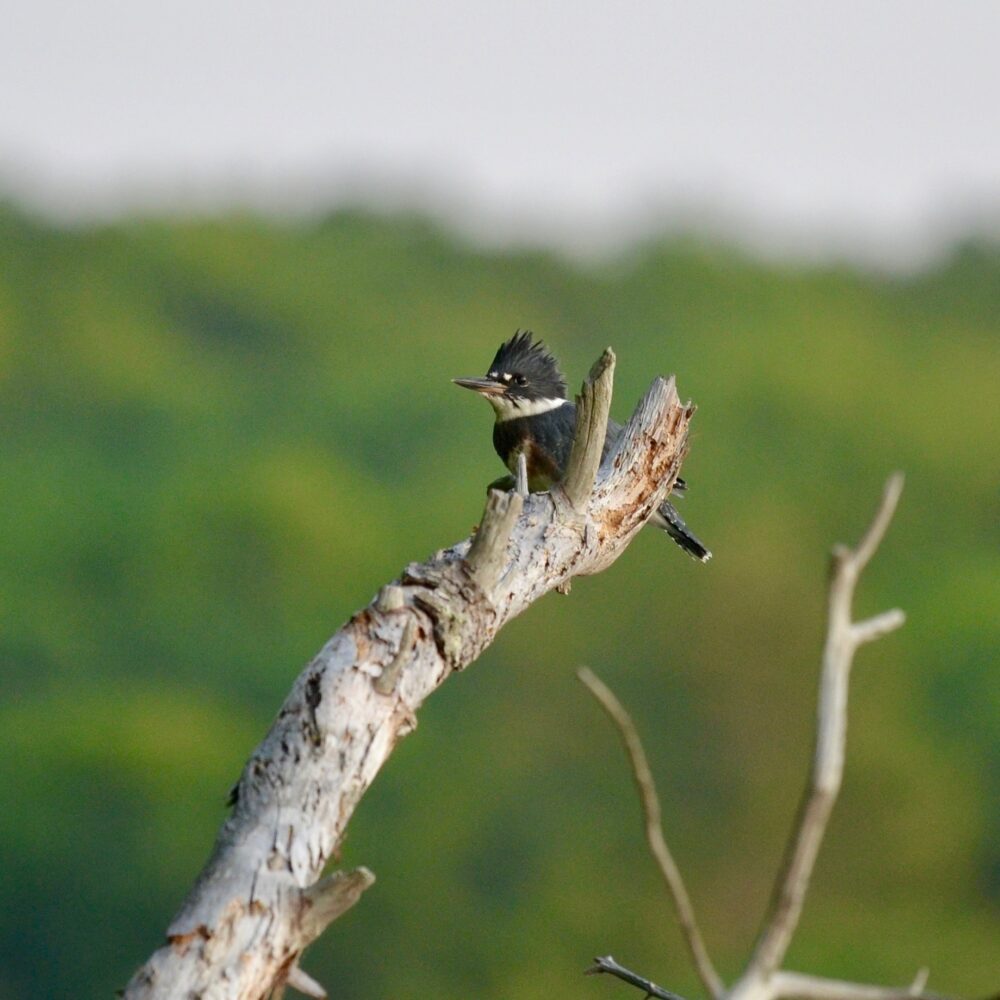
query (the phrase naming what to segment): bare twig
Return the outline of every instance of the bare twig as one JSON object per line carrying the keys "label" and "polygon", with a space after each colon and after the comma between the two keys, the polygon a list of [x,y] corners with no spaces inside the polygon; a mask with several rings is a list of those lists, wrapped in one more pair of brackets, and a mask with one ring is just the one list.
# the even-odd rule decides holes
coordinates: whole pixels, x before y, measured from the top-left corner
{"label": "bare twig", "polygon": [[902,489],[903,477],[898,472],[888,479],[877,514],[855,551],[839,545],[834,549],[832,578],[830,583],[828,632],[823,654],[818,711],[817,735],[812,773],[785,856],[785,860],[762,931],[743,978],[747,982],[767,979],[781,965],[798,922],[816,858],[842,779],[846,738],[848,684],[854,654],[859,644],[885,634],[904,623],[903,612],[895,610],[856,626],[850,618],[856,579],[874,553],[889,524]]}
{"label": "bare twig", "polygon": [[594,965],[585,970],[585,975],[609,974],[644,991],[647,998],[658,998],[658,1000],[685,1000],[681,996],[655,984],[650,980],[635,973],[618,963],[611,955],[595,958]]}
{"label": "bare twig", "polygon": [[363,866],[348,872],[335,872],[303,890],[302,895],[305,904],[301,918],[307,937],[314,939],[332,922],[357,903],[361,896],[375,881],[375,875]]}
{"label": "bare twig", "polygon": [[298,992],[315,1000],[326,1000],[328,995],[325,989],[314,979],[302,970],[297,963],[290,968],[286,983]]}
{"label": "bare twig", "polygon": [[724,995],[725,987],[710,959],[696,919],[691,901],[679,869],[666,843],[662,829],[660,806],[654,782],[642,744],[631,718],[610,689],[590,669],[582,668],[578,672],[578,677],[590,691],[617,727],[630,760],[633,776],[639,792],[645,819],[645,829],[647,842],[673,900],[680,925],[699,976],[709,994],[717,1000]]}
{"label": "bare twig", "polygon": [[865,568],[880,544],[888,528],[894,514],[904,485],[905,478],[902,472],[895,472],[887,480],[879,507],[872,522],[853,555],[856,574]]}
{"label": "bare twig", "polygon": [[774,973],[770,981],[770,997],[777,1000],[859,1000],[944,1000],[937,994],[923,992],[927,977],[917,977],[911,986],[895,988],[875,986],[781,970]]}

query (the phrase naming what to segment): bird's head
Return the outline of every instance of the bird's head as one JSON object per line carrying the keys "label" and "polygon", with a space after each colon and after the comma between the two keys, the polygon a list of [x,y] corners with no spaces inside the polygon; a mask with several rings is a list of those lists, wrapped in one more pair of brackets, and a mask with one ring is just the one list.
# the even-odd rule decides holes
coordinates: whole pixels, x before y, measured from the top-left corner
{"label": "bird's head", "polygon": [[534,341],[531,331],[519,331],[512,338],[501,345],[484,377],[454,378],[453,383],[481,394],[493,407],[499,420],[533,415],[556,407],[566,400],[566,383],[555,359],[541,341]]}

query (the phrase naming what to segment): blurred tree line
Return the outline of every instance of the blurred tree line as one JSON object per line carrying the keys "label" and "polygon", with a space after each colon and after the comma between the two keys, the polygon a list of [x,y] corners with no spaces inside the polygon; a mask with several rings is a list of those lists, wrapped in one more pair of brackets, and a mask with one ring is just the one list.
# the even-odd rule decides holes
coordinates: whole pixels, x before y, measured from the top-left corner
{"label": "blurred tree line", "polygon": [[344,849],[344,863],[370,865],[380,882],[309,954],[304,965],[341,998],[614,996],[626,987],[579,976],[594,954],[609,952],[685,994],[699,994],[657,876],[643,851],[638,810],[615,736],[572,675],[583,662],[598,670],[635,714],[660,784],[667,828],[722,972],[733,973],[753,940],[807,767],[830,543],[856,540],[891,468],[909,475],[901,511],[862,587],[860,613],[899,604],[910,616],[905,630],[858,655],[846,780],[789,965],[828,975],[903,984],[928,963],[932,989],[980,997],[1000,982],[1000,686],[997,668],[1000,247],[972,242],[922,274],[888,277],[841,266],[782,266],[692,238],[652,240],[604,262],[572,263],[547,252],[479,249],[419,218],[340,211],[314,223],[278,224],[253,217],[140,219],[103,226],[60,228],[0,206],[0,695],[1,997],[110,996],[159,941],[224,820],[226,794],[300,669],[334,629],[408,562],[466,535],[481,513],[484,484],[502,471],[490,447],[491,412],[448,379],[483,372],[497,344],[519,326],[534,329],[557,352],[574,387],[606,343],[618,351],[615,415],[624,419],[654,374],[677,372],[681,393],[698,403],[683,512],[716,557],[701,567],[654,533],[640,537],[612,570],[532,607],[471,671],[444,686],[360,807]]}

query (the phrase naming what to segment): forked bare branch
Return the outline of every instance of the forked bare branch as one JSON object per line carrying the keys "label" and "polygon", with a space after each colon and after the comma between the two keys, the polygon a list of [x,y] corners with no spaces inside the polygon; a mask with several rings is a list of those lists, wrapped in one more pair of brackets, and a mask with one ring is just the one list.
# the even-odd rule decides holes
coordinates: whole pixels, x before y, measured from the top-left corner
{"label": "forked bare branch", "polygon": [[856,581],[883,537],[894,512],[903,486],[903,475],[897,472],[887,481],[880,505],[870,526],[855,551],[841,545],[834,548],[829,597],[829,622],[822,660],[816,741],[811,776],[789,844],[763,928],[743,978],[746,982],[767,978],[781,965],[796,929],[818,851],[842,782],[846,739],[848,688],[853,658],[860,643],[887,633],[903,624],[904,615],[897,608],[857,627],[850,619]]}
{"label": "forked bare branch", "polygon": [[639,793],[645,820],[646,839],[651,853],[658,866],[673,901],[678,919],[698,975],[710,996],[718,1000],[725,994],[725,987],[710,958],[698,925],[692,904],[681,874],[663,836],[660,804],[654,782],[642,744],[631,718],[611,690],[590,669],[582,668],[578,672],[578,677],[590,691],[617,727],[631,764],[632,773]]}
{"label": "forked bare branch", "polygon": [[[810,778],[762,930],[743,975],[729,990],[719,978],[705,950],[682,879],[663,838],[660,805],[642,746],[631,719],[610,690],[586,668],[579,672],[580,678],[614,721],[626,747],[645,814],[647,840],[672,895],[697,973],[714,1000],[877,1000],[943,1000],[938,995],[925,992],[927,972],[922,969],[909,987],[893,988],[840,981],[780,969],[798,922],[819,848],[842,781],[846,738],[848,685],[854,655],[858,647],[901,627],[906,617],[897,608],[854,623],[851,611],[856,581],[878,547],[891,520],[903,486],[901,473],[889,478],[873,521],[856,548],[835,547],[828,603],[828,628],[822,659],[815,750]],[[608,959],[600,959],[588,972],[609,972],[654,996],[669,993],[646,979]]]}

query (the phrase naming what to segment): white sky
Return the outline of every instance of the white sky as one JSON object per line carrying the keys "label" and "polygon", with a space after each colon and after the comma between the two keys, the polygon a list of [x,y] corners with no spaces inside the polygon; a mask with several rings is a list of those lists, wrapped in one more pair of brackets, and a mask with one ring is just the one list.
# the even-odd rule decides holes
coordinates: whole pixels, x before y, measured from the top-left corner
{"label": "white sky", "polygon": [[588,0],[369,2],[173,0],[155,5],[136,0],[25,0],[6,9],[0,39],[0,186],[61,212],[84,216],[138,203],[217,205],[241,200],[282,209],[334,204],[353,191],[427,203],[501,239],[514,234],[586,243],[691,212],[779,245],[814,241],[863,253],[904,256],[943,228],[1000,220],[1000,0],[784,2],[596,2]]}

